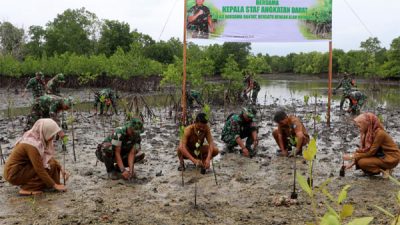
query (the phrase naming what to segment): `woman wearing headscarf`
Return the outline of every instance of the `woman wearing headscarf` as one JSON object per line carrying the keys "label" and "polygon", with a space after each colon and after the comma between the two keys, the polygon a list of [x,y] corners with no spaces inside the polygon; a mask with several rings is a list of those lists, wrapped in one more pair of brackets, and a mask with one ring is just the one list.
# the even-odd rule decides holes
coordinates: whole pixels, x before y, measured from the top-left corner
{"label": "woman wearing headscarf", "polygon": [[361,140],[360,147],[354,154],[343,154],[343,160],[353,160],[353,162],[347,166],[347,170],[356,164],[356,169],[360,169],[369,175],[376,175],[383,171],[383,176],[386,177],[391,174],[393,168],[397,166],[400,160],[400,152],[399,148],[392,138],[384,129],[377,116],[372,113],[363,113],[355,118],[354,121],[360,131],[360,136]]}
{"label": "woman wearing headscarf", "polygon": [[40,194],[46,188],[53,188],[59,191],[67,191],[64,185],[60,184],[60,176],[67,177],[67,173],[62,168],[58,162],[54,159],[55,151],[53,143],[54,138],[58,133],[61,137],[65,136],[61,129],[53,119],[39,119],[30,130],[27,131],[16,143],[4,167],[4,178],[11,184],[20,186],[19,194],[24,195],[31,195]]}

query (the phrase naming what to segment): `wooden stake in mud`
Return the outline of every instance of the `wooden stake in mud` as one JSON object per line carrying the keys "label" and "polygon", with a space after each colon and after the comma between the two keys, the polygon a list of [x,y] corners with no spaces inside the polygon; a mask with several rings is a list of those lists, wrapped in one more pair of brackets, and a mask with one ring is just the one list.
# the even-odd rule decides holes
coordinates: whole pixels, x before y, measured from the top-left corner
{"label": "wooden stake in mud", "polygon": [[296,165],[296,159],[297,153],[295,148],[293,151],[292,149],[293,155],[294,153],[293,159],[294,157],[294,172],[293,187],[293,192],[291,194],[291,199],[297,199],[298,196],[296,190],[296,170],[297,172]]}
{"label": "wooden stake in mud", "polygon": [[3,153],[1,146],[0,144],[0,165],[6,164],[5,163],[5,161]]}
{"label": "wooden stake in mud", "polygon": [[181,175],[182,183],[182,187],[184,187],[184,165],[182,166]]}
{"label": "wooden stake in mud", "polygon": [[187,43],[186,44],[187,32],[186,28],[187,24],[187,2],[188,1],[184,0],[184,24],[183,29],[184,33],[183,44],[183,71],[182,90],[182,96],[181,100],[182,110],[182,124],[185,125],[186,125],[186,120],[187,114],[186,109],[187,111],[186,98],[186,67],[187,57],[186,53]]}
{"label": "wooden stake in mud", "polygon": [[329,60],[328,77],[329,75],[328,82],[328,101],[327,118],[327,126],[330,127],[330,116],[331,106],[332,88],[332,41],[329,41]]}
{"label": "wooden stake in mud", "polygon": [[213,164],[213,159],[211,159],[212,166],[215,180],[217,186],[218,186],[217,177],[215,170],[214,163]]}
{"label": "wooden stake in mud", "polygon": [[[63,166],[65,172],[66,170],[66,161],[65,159],[67,150],[66,145],[66,140],[64,139],[61,140],[62,142],[63,158]],[[63,177],[63,184],[66,185],[66,183],[65,174]]]}

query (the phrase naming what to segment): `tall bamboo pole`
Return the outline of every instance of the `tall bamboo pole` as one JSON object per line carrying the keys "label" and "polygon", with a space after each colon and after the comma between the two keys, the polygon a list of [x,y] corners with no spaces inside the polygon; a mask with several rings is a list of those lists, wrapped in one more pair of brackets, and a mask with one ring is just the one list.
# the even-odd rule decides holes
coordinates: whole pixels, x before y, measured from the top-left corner
{"label": "tall bamboo pole", "polygon": [[187,24],[187,9],[186,11],[187,6],[187,2],[188,1],[184,0],[184,25],[183,29],[184,33],[183,42],[183,72],[182,91],[182,99],[181,97],[182,103],[181,101],[182,109],[182,124],[185,125],[186,125],[186,116],[187,118],[186,105],[186,63],[187,59],[186,50],[187,46],[186,45],[187,32],[186,28]]}
{"label": "tall bamboo pole", "polygon": [[332,41],[329,41],[329,62],[328,77],[329,75],[328,82],[328,102],[327,119],[327,126],[330,127],[330,116],[331,106],[332,88]]}

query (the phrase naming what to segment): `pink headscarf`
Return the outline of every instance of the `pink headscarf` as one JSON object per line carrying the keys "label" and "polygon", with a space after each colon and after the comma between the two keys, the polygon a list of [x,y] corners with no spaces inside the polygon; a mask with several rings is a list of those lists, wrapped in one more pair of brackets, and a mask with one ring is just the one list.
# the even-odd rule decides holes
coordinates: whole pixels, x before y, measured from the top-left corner
{"label": "pink headscarf", "polygon": [[367,129],[366,133],[361,134],[361,148],[357,151],[363,153],[369,151],[371,147],[377,132],[381,129],[384,130],[384,129],[377,116],[372,113],[363,113],[355,118],[354,121],[358,122],[362,124],[367,127]]}
{"label": "pink headscarf", "polygon": [[53,141],[46,141],[48,140],[56,135],[61,129],[54,120],[50,119],[38,119],[31,129],[24,133],[24,134],[21,138],[17,140],[15,146],[19,143],[23,143],[31,145],[37,149],[42,159],[43,165],[45,168],[49,168],[48,161],[55,156],[55,151]]}

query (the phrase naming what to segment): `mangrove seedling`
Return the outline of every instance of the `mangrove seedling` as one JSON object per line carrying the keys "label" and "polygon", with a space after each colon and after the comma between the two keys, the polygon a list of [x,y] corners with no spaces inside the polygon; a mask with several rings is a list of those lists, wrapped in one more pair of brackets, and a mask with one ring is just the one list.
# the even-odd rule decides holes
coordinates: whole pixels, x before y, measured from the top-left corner
{"label": "mangrove seedling", "polygon": [[[343,224],[344,220],[352,216],[353,215],[354,207],[350,204],[342,204],[347,197],[347,192],[351,185],[345,185],[342,189],[336,200],[332,194],[328,192],[327,186],[332,180],[329,178],[319,185],[314,188],[308,184],[305,178],[299,173],[297,173],[296,176],[299,184],[303,191],[307,193],[311,200],[311,204],[314,217],[314,221],[311,223],[306,223],[314,225],[323,224]],[[303,151],[303,158],[309,162],[309,172],[311,177],[311,165],[315,156],[317,152],[317,145],[315,139],[311,139],[310,143],[305,151]],[[321,192],[330,201],[324,201],[324,205],[326,206],[327,210],[325,214],[321,218],[317,212],[317,203],[315,197],[318,192]],[[346,225],[368,225],[373,219],[373,217],[363,217],[361,218],[355,218]],[[328,203],[332,202],[336,205],[337,211]]]}

